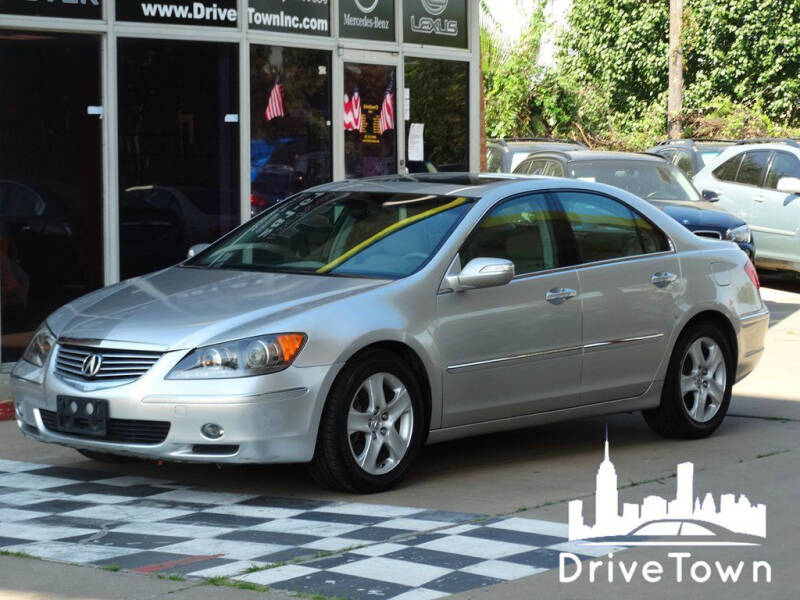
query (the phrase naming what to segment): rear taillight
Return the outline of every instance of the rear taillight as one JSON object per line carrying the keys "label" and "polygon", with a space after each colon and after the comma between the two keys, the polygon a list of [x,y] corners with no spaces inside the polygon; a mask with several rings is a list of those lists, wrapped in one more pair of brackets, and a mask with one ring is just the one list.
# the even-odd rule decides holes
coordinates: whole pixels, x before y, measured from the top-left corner
{"label": "rear taillight", "polygon": [[746,273],[755,286],[757,290],[760,290],[760,283],[756,269],[753,264],[749,259],[744,268]]}

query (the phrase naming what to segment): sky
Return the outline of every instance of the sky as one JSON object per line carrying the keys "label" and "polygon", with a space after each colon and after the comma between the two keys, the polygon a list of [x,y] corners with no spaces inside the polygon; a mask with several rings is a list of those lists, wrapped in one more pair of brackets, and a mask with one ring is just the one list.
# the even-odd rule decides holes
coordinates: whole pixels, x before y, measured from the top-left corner
{"label": "sky", "polygon": [[[533,0],[487,0],[487,4],[494,18],[502,28],[503,32],[509,39],[513,40],[519,37],[524,20],[520,18],[520,10],[533,4]],[[544,11],[550,25],[543,39],[538,63],[542,65],[548,65],[552,64],[554,49],[555,35],[559,28],[564,25],[572,0],[547,0],[547,5]]]}

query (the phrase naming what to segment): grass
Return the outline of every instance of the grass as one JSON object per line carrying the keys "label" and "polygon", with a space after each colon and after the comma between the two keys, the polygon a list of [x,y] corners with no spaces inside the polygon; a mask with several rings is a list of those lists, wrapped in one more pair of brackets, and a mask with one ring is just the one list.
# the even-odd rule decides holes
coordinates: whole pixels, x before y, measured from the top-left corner
{"label": "grass", "polygon": [[252,591],[265,592],[271,591],[270,590],[269,586],[248,582],[232,580],[225,577],[218,576],[206,579],[205,584],[218,587],[228,587]]}
{"label": "grass", "polygon": [[757,455],[755,459],[760,459],[769,457],[782,454],[785,453],[790,452],[790,450],[785,449],[783,450],[776,450],[769,452]]}
{"label": "grass", "polygon": [[112,564],[109,564],[105,565],[101,565],[100,568],[101,569],[105,571],[115,572],[120,571],[120,567],[118,565]]}
{"label": "grass", "polygon": [[17,558],[26,559],[33,559],[38,560],[37,557],[27,553],[21,552],[16,552],[10,551],[0,550],[0,556]]}

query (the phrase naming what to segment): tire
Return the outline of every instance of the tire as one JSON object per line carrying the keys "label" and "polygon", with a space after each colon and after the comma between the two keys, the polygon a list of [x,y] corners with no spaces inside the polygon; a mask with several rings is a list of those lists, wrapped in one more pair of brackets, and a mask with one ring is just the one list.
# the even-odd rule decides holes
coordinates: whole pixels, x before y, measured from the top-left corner
{"label": "tire", "polygon": [[644,420],[656,432],[665,437],[688,439],[697,439],[709,436],[718,428],[727,413],[730,402],[735,371],[733,351],[724,333],[713,323],[701,322],[684,331],[676,343],[671,357],[662,391],[660,404],[657,408],[643,411]]}
{"label": "tire", "polygon": [[119,455],[96,451],[77,449],[78,452],[87,458],[97,462],[113,464],[125,464],[139,462],[144,460],[133,456],[123,455]]}
{"label": "tire", "polygon": [[366,350],[345,366],[332,385],[322,414],[314,457],[309,465],[310,476],[321,486],[349,492],[372,493],[388,490],[397,484],[406,474],[422,447],[428,425],[421,387],[414,373],[396,354],[383,350]]}

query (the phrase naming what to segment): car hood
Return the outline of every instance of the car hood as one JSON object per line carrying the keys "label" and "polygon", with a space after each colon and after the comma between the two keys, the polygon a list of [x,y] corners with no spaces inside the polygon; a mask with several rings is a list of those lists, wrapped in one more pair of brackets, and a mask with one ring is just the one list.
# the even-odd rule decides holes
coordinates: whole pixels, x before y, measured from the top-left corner
{"label": "car hood", "polygon": [[203,344],[224,340],[227,331],[250,327],[253,335],[272,332],[260,328],[276,320],[285,318],[320,305],[388,283],[382,280],[294,274],[286,274],[178,267],[173,267],[162,271],[129,280],[82,297],[64,306],[48,318],[48,324],[57,337],[142,343],[166,350],[190,349]]}
{"label": "car hood", "polygon": [[716,229],[728,229],[745,224],[742,219],[717,207],[712,203],[700,201],[685,201],[651,200],[650,203],[659,208],[678,222],[690,229],[706,226]]}

